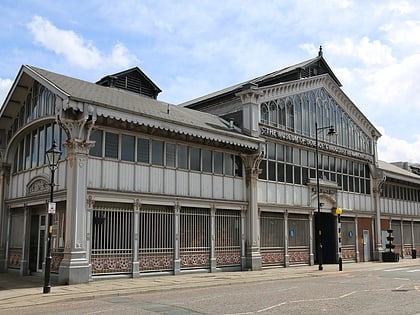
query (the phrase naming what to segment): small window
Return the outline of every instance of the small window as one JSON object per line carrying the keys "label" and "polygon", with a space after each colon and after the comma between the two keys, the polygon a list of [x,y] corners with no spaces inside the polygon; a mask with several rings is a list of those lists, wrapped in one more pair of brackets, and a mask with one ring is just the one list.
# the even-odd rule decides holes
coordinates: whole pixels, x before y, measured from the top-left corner
{"label": "small window", "polygon": [[152,140],[152,164],[157,165],[163,165],[163,161],[164,161],[163,157],[164,151],[164,145],[163,141],[156,140]]}
{"label": "small window", "polygon": [[243,175],[243,164],[242,159],[239,155],[235,156],[235,176],[242,177]]}
{"label": "small window", "polygon": [[95,141],[95,145],[90,149],[90,155],[95,156],[102,157],[102,130],[95,130],[90,136],[90,140]]}
{"label": "small window", "polygon": [[149,141],[148,139],[138,138],[137,143],[137,162],[145,163],[149,163],[150,162],[149,157]]}
{"label": "small window", "polygon": [[187,147],[183,145],[178,145],[178,153],[177,151],[178,159],[178,168],[183,169],[188,169],[188,147]]}
{"label": "small window", "polygon": [[196,148],[190,148],[190,170],[199,171],[201,170],[200,151],[200,149]]}
{"label": "small window", "polygon": [[233,174],[233,166],[234,162],[233,160],[234,156],[231,154],[226,154],[225,152],[224,157],[224,159],[225,175],[229,175],[232,176]]}
{"label": "small window", "polygon": [[176,165],[176,144],[166,143],[166,166],[171,167],[175,167]]}
{"label": "small window", "polygon": [[121,160],[130,161],[134,161],[135,155],[135,137],[133,136],[126,135],[122,135],[121,142]]}
{"label": "small window", "polygon": [[202,170],[205,172],[212,172],[212,155],[213,157],[212,151],[208,150],[203,150],[201,151],[202,155]]}
{"label": "small window", "polygon": [[105,157],[109,158],[113,158],[117,159],[118,157],[118,149],[119,135],[114,133],[106,132],[105,139]]}
{"label": "small window", "polygon": [[223,174],[223,153],[221,152],[216,151],[215,153],[214,151],[214,173],[219,174]]}

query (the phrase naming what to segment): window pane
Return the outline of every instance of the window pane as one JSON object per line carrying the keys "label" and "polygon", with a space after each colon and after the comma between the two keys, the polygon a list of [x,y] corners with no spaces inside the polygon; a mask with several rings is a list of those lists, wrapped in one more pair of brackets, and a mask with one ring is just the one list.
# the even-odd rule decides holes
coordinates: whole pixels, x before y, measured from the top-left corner
{"label": "window pane", "polygon": [[150,162],[149,157],[149,141],[148,139],[138,138],[137,143],[137,162],[148,163]]}
{"label": "window pane", "polygon": [[297,184],[301,184],[301,168],[298,166],[294,166],[294,183]]}
{"label": "window pane", "polygon": [[272,161],[268,161],[268,179],[272,181],[276,181],[276,162]]}
{"label": "window pane", "polygon": [[39,136],[37,130],[36,130],[32,132],[32,167],[36,167],[38,164],[38,138]]}
{"label": "window pane", "polygon": [[166,166],[171,167],[175,167],[176,165],[176,144],[166,143]]}
{"label": "window pane", "polygon": [[204,172],[212,172],[212,151],[206,150],[202,150],[202,168]]}
{"label": "window pane", "polygon": [[178,145],[178,167],[182,169],[188,169],[188,149],[186,146],[182,145]]}
{"label": "window pane", "polygon": [[133,136],[126,135],[122,135],[121,142],[121,160],[130,161],[134,161],[135,143],[135,137]]}
{"label": "window pane", "polygon": [[106,132],[105,137],[105,157],[109,158],[113,158],[117,159],[118,157],[118,134]]}
{"label": "window pane", "polygon": [[264,180],[267,179],[267,160],[262,160],[260,163],[259,167],[260,171],[259,178],[260,179]]}
{"label": "window pane", "polygon": [[91,134],[90,139],[95,142],[94,146],[90,149],[90,155],[100,157],[102,157],[102,137],[103,133],[102,130],[94,130]]}
{"label": "window pane", "polygon": [[233,155],[231,154],[226,154],[225,152],[224,157],[225,175],[233,175]]}
{"label": "window pane", "polygon": [[289,183],[293,183],[293,166],[288,164],[286,166],[286,182]]}
{"label": "window pane", "polygon": [[163,157],[163,153],[164,145],[163,141],[156,140],[152,140],[152,164],[157,165],[163,165],[163,161],[164,161]]}
{"label": "window pane", "polygon": [[201,170],[200,159],[200,149],[198,148],[190,148],[190,170],[199,171]]}
{"label": "window pane", "polygon": [[278,163],[277,168],[277,181],[282,182],[286,181],[285,180],[285,170],[284,172],[285,165],[282,163]]}
{"label": "window pane", "polygon": [[242,159],[239,155],[235,156],[235,176],[243,177],[243,166]]}
{"label": "window pane", "polygon": [[218,151],[214,152],[214,173],[219,174],[223,174],[223,153],[221,152],[216,152]]}
{"label": "window pane", "polygon": [[268,159],[276,159],[275,144],[271,142],[270,141],[267,145],[267,155]]}

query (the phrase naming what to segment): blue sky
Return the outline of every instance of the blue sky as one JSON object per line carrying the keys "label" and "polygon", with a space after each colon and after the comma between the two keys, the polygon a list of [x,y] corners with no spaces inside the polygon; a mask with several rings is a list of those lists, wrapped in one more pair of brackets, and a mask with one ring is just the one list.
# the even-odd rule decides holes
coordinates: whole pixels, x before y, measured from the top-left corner
{"label": "blue sky", "polygon": [[387,161],[401,161],[420,162],[420,129],[419,122],[420,102],[420,4],[418,0],[294,0],[251,1],[245,0],[206,1],[134,0],[103,1],[1,0],[0,5],[2,15],[0,33],[0,99],[1,105],[22,64],[28,64],[63,74],[94,82],[106,75],[138,65],[163,91],[159,96],[160,100],[176,104],[296,63],[315,57],[321,44],[325,58],[343,85],[343,90],[382,133],[378,146],[379,159]]}

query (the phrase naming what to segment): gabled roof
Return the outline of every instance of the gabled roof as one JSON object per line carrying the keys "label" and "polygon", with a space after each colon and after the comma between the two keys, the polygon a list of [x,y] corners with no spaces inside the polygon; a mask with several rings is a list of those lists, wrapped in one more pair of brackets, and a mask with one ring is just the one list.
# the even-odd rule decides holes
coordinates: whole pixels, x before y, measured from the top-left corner
{"label": "gabled roof", "polygon": [[[17,89],[21,81],[32,78],[52,91],[63,100],[63,108],[73,108],[80,111],[79,104],[91,104],[96,106],[98,116],[110,117],[122,121],[132,122],[137,124],[188,135],[221,143],[225,143],[253,151],[258,149],[258,140],[241,134],[229,127],[229,123],[214,115],[177,106],[138,94],[119,89],[107,87],[56,73],[28,65],[23,65],[11,89]],[[4,107],[16,107],[16,102],[8,102],[15,91],[11,90]],[[5,108],[2,109],[0,119],[2,119]]]}
{"label": "gabled roof", "polygon": [[258,87],[262,87],[296,80],[308,77],[324,74],[328,74],[340,88],[342,85],[329,66],[323,56],[322,49],[321,47],[318,56],[316,57],[299,63],[252,79],[226,88],[204,96],[179,104],[185,107],[195,108],[199,108],[201,102],[223,97],[229,94],[234,94],[240,91],[243,86],[252,85],[257,85]]}
{"label": "gabled roof", "polygon": [[379,159],[378,164],[379,168],[384,171],[385,175],[388,177],[400,180],[409,182],[413,182],[417,184],[420,184],[420,176],[402,168],[387,162],[381,161]]}
{"label": "gabled roof", "polygon": [[137,67],[135,67],[130,69],[123,71],[110,75],[105,76],[100,80],[96,82],[97,84],[109,87],[119,88],[136,93],[154,98],[156,99],[161,90],[146,74]]}

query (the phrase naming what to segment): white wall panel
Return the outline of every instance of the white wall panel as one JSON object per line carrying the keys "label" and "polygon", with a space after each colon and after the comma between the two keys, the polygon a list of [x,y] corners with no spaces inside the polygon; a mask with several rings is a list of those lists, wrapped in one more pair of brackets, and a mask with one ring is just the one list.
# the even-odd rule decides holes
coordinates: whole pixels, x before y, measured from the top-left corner
{"label": "white wall panel", "polygon": [[245,201],[245,188],[246,190],[245,183],[245,179],[243,178],[235,178],[234,181],[234,199],[236,200]]}
{"label": "white wall panel", "polygon": [[285,198],[286,204],[293,204],[294,200],[294,186],[290,185],[286,185],[286,194]]}
{"label": "white wall panel", "polygon": [[164,193],[167,194],[173,195],[176,194],[176,171],[173,169],[165,169],[164,174]]}
{"label": "white wall panel", "polygon": [[103,161],[103,168],[102,175],[103,173],[102,180],[102,187],[105,189],[111,189],[115,190],[119,187],[117,187],[118,183],[117,179],[118,177],[118,162],[107,161]]}
{"label": "white wall panel", "polygon": [[286,185],[282,184],[277,184],[277,202],[281,204],[285,204],[286,198]]}
{"label": "white wall panel", "polygon": [[233,178],[229,177],[225,177],[223,178],[224,192],[224,198],[227,199],[233,199],[234,195],[233,190],[234,192],[233,186],[233,182],[234,184]]}
{"label": "white wall panel", "polygon": [[162,194],[164,192],[163,187],[164,187],[163,182],[163,174],[164,170],[163,168],[159,168],[151,167],[150,170],[150,192],[153,193],[158,193]]}
{"label": "white wall panel", "polygon": [[118,186],[120,191],[133,191],[134,189],[134,173],[135,175],[134,168],[134,164],[120,163],[119,164],[119,178],[118,176],[119,184]]}
{"label": "white wall panel", "polygon": [[224,192],[223,183],[223,178],[220,176],[214,176],[213,179],[213,197],[216,199],[222,199],[223,197],[223,190]]}
{"label": "white wall panel", "polygon": [[302,191],[303,187],[301,186],[295,186],[294,189],[294,197],[293,195],[294,200],[294,204],[297,205],[303,205],[302,195]]}
{"label": "white wall panel", "polygon": [[102,164],[102,160],[94,159],[90,159],[88,160],[87,171],[87,187],[90,188],[101,188],[102,170],[101,168]]}
{"label": "white wall panel", "polygon": [[180,170],[176,171],[176,194],[182,196],[187,196],[189,192],[189,173],[185,171],[178,171]]}
{"label": "white wall panel", "polygon": [[201,176],[200,174],[191,172],[189,175],[189,194],[190,196],[199,197],[201,196]]}
{"label": "white wall panel", "polygon": [[201,196],[205,198],[212,198],[213,196],[213,192],[212,177],[214,176],[206,174],[202,174],[201,177]]}
{"label": "white wall panel", "polygon": [[149,174],[150,172],[149,167],[141,165],[137,165],[135,169],[135,191],[142,192],[149,192]]}
{"label": "white wall panel", "polygon": [[277,203],[277,184],[272,182],[267,182],[266,186],[267,188],[267,202],[270,203]]}
{"label": "white wall panel", "polygon": [[258,202],[261,203],[266,203],[267,201],[267,186],[266,182],[258,181],[258,185],[257,183],[258,189]]}

